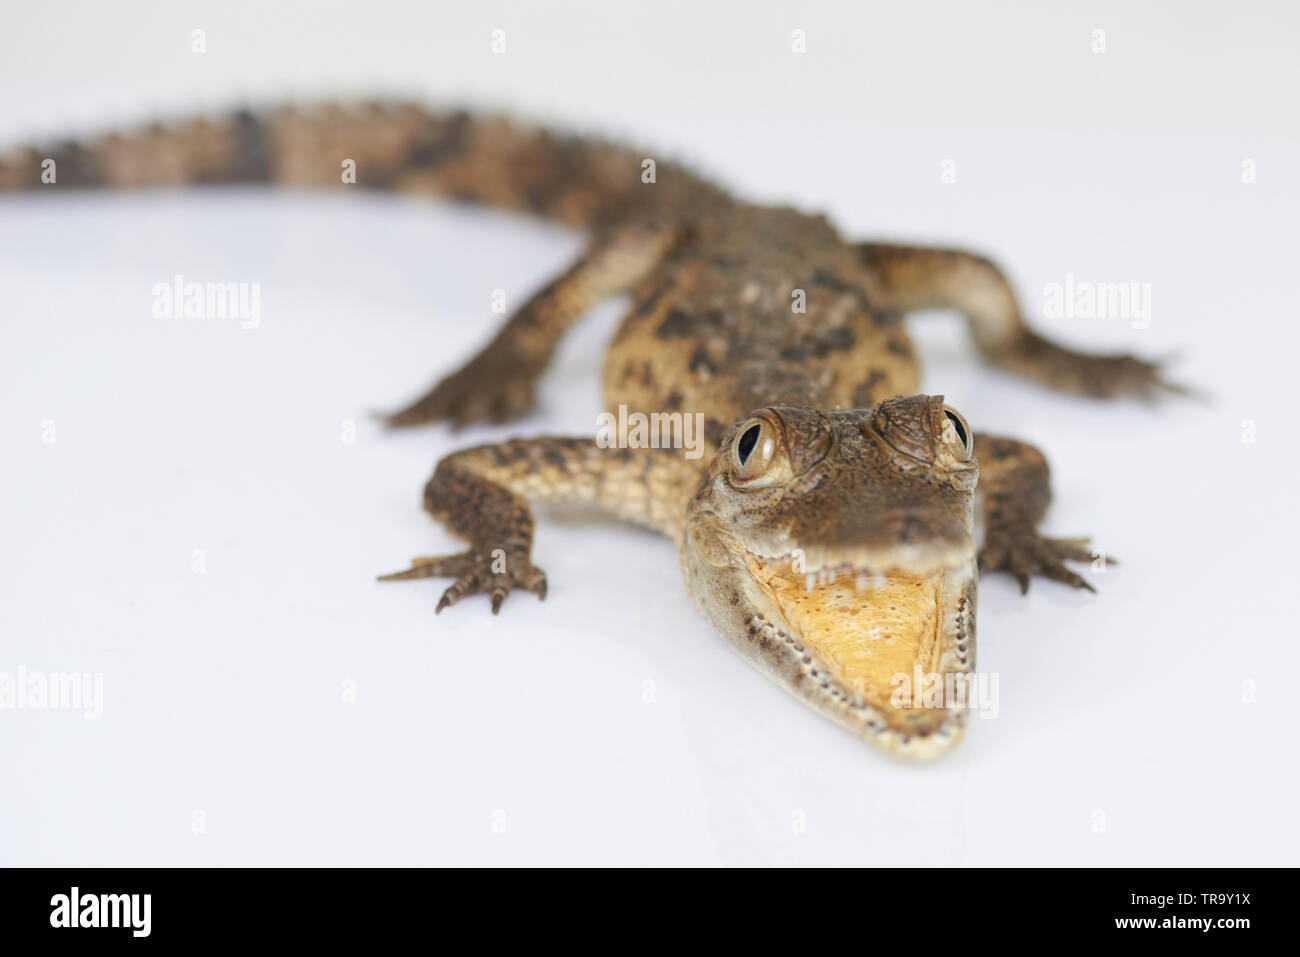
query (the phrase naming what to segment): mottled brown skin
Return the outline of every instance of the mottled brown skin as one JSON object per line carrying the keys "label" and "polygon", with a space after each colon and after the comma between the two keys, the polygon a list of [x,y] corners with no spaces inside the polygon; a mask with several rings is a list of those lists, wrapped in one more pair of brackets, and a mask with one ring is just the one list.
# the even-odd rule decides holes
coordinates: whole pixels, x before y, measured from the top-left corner
{"label": "mottled brown skin", "polygon": [[[916,610],[913,625],[933,631],[951,671],[974,668],[974,575],[963,564],[974,551],[969,522],[977,470],[986,538],[981,567],[1011,573],[1024,589],[1035,574],[1089,588],[1064,562],[1089,560],[1085,539],[1044,539],[1036,530],[1050,499],[1047,464],[1036,448],[981,434],[959,459],[941,399],[917,395],[919,368],[901,317],[914,309],[949,308],[963,313],[982,356],[994,366],[1057,389],[1095,397],[1148,396],[1169,388],[1154,365],[1130,356],[1087,356],[1053,343],[1027,328],[1005,275],[987,259],[961,251],[845,241],[825,217],[746,203],[676,164],[658,161],[648,182],[648,153],[459,113],[433,113],[404,103],[248,112],[20,153],[0,165],[0,191],[259,182],[341,189],[341,166],[351,160],[359,187],[425,193],[530,212],[586,230],[591,240],[581,259],[535,294],[478,354],[386,421],[392,426],[513,420],[533,408],[535,386],[566,329],[592,306],[614,295],[629,293],[633,302],[607,354],[603,381],[607,408],[704,414],[708,455],[691,461],[678,450],[599,448],[592,438],[528,438],[453,453],[440,462],[425,491],[425,507],[471,546],[461,555],[421,560],[387,579],[452,577],[437,610],[472,594],[487,594],[494,613],[515,587],[545,596],[546,576],[531,563],[532,501],[591,504],[663,532],[680,545],[691,596],[745,656],[810,705],[897,753],[926,758],[955,742],[962,715],[905,713],[881,704],[877,665],[829,664],[816,656],[857,651],[801,634],[782,615],[796,615],[807,627],[841,637],[844,614],[891,621],[906,593],[959,602],[943,621]],[[739,481],[738,441],[757,421],[779,477],[759,495]],[[799,597],[771,561],[798,552],[828,579]],[[881,585],[845,607],[843,576],[865,574]],[[916,633],[894,642],[933,658]],[[41,182],[44,160],[55,160],[56,182]]]}

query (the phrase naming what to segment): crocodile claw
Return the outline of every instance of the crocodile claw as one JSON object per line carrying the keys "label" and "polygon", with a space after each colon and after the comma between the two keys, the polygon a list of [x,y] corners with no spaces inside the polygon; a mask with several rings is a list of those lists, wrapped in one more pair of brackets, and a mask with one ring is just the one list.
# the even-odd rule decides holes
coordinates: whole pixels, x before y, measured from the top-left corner
{"label": "crocodile claw", "polygon": [[435,608],[436,614],[469,595],[486,594],[490,597],[492,614],[497,614],[510,591],[517,588],[533,592],[540,599],[546,598],[547,586],[545,573],[522,555],[511,560],[502,548],[486,551],[472,550],[450,556],[414,558],[409,569],[379,576],[378,581],[412,580],[434,577],[452,577],[456,580],[443,592]]}

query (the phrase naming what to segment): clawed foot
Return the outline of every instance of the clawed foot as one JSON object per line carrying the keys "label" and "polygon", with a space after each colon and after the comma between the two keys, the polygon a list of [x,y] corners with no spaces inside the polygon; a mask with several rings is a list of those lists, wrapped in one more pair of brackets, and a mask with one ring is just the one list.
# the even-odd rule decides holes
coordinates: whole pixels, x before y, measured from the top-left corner
{"label": "clawed foot", "polygon": [[[1041,537],[1031,528],[1020,532],[990,530],[978,560],[982,571],[1006,571],[1013,575],[1019,583],[1022,594],[1027,593],[1031,577],[1041,576],[1065,583],[1073,587],[1095,592],[1093,586],[1065,565],[1065,561],[1092,562],[1097,558],[1088,547],[1089,538],[1056,539]],[[1104,564],[1115,564],[1113,559],[1101,555]]]}
{"label": "clawed foot", "polygon": [[1145,360],[1131,355],[1091,355],[1070,350],[1032,332],[1026,332],[1007,353],[994,358],[997,363],[1060,390],[1100,398],[1132,397],[1153,400],[1164,394],[1194,396],[1200,394],[1191,388],[1165,379],[1162,374],[1165,363]]}
{"label": "clawed foot", "polygon": [[455,582],[444,591],[435,609],[436,614],[470,594],[489,594],[493,614],[497,614],[508,593],[513,589],[518,588],[533,592],[541,599],[546,597],[547,585],[545,573],[531,563],[526,555],[509,557],[504,549],[497,548],[489,550],[473,550],[450,556],[413,559],[409,570],[379,576],[378,581],[393,581],[440,577],[455,577]]}
{"label": "clawed foot", "polygon": [[508,353],[488,350],[476,357],[457,372],[443,379],[425,395],[401,411],[382,417],[389,427],[400,427],[446,421],[458,428],[477,422],[503,423],[521,417],[534,407],[535,383],[538,373],[534,365]]}
{"label": "clawed foot", "polygon": [[1076,362],[1075,373],[1078,377],[1084,394],[1099,398],[1132,397],[1153,401],[1163,394],[1192,395],[1188,387],[1165,379],[1162,375],[1163,363],[1144,360],[1131,355],[1113,355],[1109,356],[1089,356]]}

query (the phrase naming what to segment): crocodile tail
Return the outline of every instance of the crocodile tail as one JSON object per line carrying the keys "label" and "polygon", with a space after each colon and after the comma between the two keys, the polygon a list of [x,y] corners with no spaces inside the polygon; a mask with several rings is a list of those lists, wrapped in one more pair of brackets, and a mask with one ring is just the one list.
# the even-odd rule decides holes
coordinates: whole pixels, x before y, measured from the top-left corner
{"label": "crocodile tail", "polygon": [[597,140],[559,135],[492,116],[475,116],[462,112],[432,112],[410,104],[372,103],[353,107],[333,105],[237,112],[218,119],[197,119],[101,136],[84,142],[65,142],[46,149],[24,149],[0,159],[0,192],[61,187],[88,188],[136,188],[210,184],[276,183],[296,187],[358,187],[436,195],[528,212],[571,225],[594,227],[641,187],[641,159],[634,151]]}

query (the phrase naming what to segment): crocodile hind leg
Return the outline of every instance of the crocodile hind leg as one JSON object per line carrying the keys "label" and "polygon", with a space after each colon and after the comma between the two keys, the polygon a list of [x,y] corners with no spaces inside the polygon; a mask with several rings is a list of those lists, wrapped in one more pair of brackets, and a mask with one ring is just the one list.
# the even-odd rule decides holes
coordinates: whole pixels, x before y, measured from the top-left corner
{"label": "crocodile hind leg", "polygon": [[1184,393],[1189,390],[1161,378],[1159,364],[1128,355],[1095,355],[1078,352],[1057,344],[1030,329],[1024,321],[1012,287],[1000,269],[988,259],[964,251],[863,242],[857,248],[863,260],[883,284],[890,306],[904,311],[951,308],[964,313],[981,354],[993,365],[1061,391],[1101,398],[1132,396],[1150,398],[1162,392]]}
{"label": "crocodile hind leg", "polygon": [[490,342],[458,371],[440,380],[430,391],[400,411],[384,417],[389,426],[409,426],[446,420],[458,426],[478,421],[506,422],[522,415],[534,406],[535,382],[545,368],[565,331],[587,310],[610,297],[627,290],[659,264],[672,239],[667,231],[650,227],[629,227],[597,237],[579,261],[535,294],[507,322]]}
{"label": "crocodile hind leg", "polygon": [[1086,580],[1065,565],[1065,561],[1090,562],[1097,560],[1088,544],[1089,538],[1058,539],[1041,536],[1037,530],[1050,502],[1050,472],[1044,456],[1033,446],[1016,440],[977,434],[973,451],[979,463],[979,492],[985,529],[984,544],[979,556],[980,569],[985,572],[1006,571],[1015,577],[1023,593],[1027,591],[1031,577],[1042,576],[1091,591],[1095,590]]}
{"label": "crocodile hind leg", "polygon": [[441,459],[424,491],[425,509],[471,545],[466,552],[438,558],[416,558],[407,570],[380,577],[381,581],[450,577],[456,579],[441,596],[437,612],[471,594],[488,594],[495,614],[511,590],[522,589],[546,597],[546,575],[530,561],[535,521],[528,503],[578,504],[595,506],[680,541],[687,504],[699,481],[702,466],[675,449],[602,448],[591,438],[538,437],[476,447],[454,453]]}

